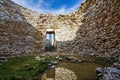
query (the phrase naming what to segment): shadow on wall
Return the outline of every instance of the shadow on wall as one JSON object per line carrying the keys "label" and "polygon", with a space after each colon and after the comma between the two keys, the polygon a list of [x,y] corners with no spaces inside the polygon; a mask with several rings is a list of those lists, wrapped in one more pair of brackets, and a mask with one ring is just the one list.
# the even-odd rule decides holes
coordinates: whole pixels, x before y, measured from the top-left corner
{"label": "shadow on wall", "polygon": [[[107,57],[113,57],[118,58],[120,51],[120,21],[119,14],[118,10],[120,10],[119,6],[120,4],[119,0],[114,1],[112,0],[93,0],[91,2],[87,1],[86,3],[81,5],[81,12],[83,12],[83,19],[81,20],[82,24],[77,26],[79,26],[78,32],[77,30],[76,34],[76,38],[71,41],[60,42],[60,41],[57,42],[58,46],[58,49],[59,53],[67,53],[82,54],[99,55]],[[80,11],[79,11],[75,13],[79,15],[80,13]],[[78,16],[76,19],[78,18],[79,20]],[[78,21],[77,23],[79,23]]]}
{"label": "shadow on wall", "polygon": [[[82,3],[80,10],[76,11],[75,14],[70,15],[73,16],[74,16],[76,20],[76,23],[78,23],[82,22],[82,24],[77,26],[80,27],[76,33],[76,37],[73,40],[69,41],[57,41],[57,49],[59,53],[68,53],[81,54],[85,54],[100,55],[108,57],[118,57],[118,56],[120,52],[120,27],[119,12],[118,12],[120,8],[119,7],[120,3],[119,0],[91,0],[91,2],[88,1],[90,0],[87,0],[83,5]],[[18,55],[16,56],[23,55],[39,53],[37,54],[44,53],[45,47],[45,37],[42,33],[42,31],[40,31],[28,22],[26,18],[21,12],[22,12],[16,4],[12,2],[7,0],[2,0],[5,2],[3,3],[0,2],[0,3],[3,7],[0,10],[0,14],[2,14],[4,14],[2,18],[1,15],[0,16],[1,21],[0,22],[0,47],[0,54],[9,55]],[[79,20],[79,16],[81,15],[81,11],[83,14],[83,19],[81,20]],[[31,18],[32,16],[32,14],[28,10],[28,16],[29,14]],[[8,15],[7,13],[9,13],[9,17]]]}
{"label": "shadow on wall", "polygon": [[[0,8],[0,55],[5,55],[7,56],[14,55],[18,56],[38,53],[42,53],[44,50],[44,46],[43,46],[41,41],[43,41],[44,37],[42,33],[36,29],[29,23],[27,21],[17,5],[11,1],[4,0],[0,2],[0,6],[1,4],[2,8]],[[9,13],[9,17],[8,15]]]}

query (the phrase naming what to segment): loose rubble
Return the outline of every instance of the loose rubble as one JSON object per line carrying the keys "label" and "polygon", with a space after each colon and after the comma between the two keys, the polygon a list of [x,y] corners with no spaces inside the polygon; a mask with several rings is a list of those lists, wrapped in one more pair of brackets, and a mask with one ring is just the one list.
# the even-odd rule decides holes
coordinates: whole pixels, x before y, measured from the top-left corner
{"label": "loose rubble", "polygon": [[81,63],[83,61],[79,59],[78,59],[75,57],[69,56],[71,57],[66,57],[65,59],[69,61],[71,61],[77,63]]}
{"label": "loose rubble", "polygon": [[96,68],[96,70],[97,78],[96,76],[97,79],[108,80],[120,80],[120,69],[115,68],[111,67],[107,67],[101,68],[100,67]]}
{"label": "loose rubble", "polygon": [[8,60],[7,59],[7,58],[3,56],[0,56],[0,65]]}

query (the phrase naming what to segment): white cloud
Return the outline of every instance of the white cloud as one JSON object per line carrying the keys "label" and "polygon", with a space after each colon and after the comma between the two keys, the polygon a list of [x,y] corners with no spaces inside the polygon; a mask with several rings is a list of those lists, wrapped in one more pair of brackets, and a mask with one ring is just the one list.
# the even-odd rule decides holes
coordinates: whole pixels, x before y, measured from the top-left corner
{"label": "white cloud", "polygon": [[78,3],[73,6],[69,8],[66,8],[65,4],[64,6],[60,6],[62,7],[58,9],[49,9],[51,8],[47,9],[47,8],[51,6],[54,1],[55,0],[51,0],[51,2],[47,3],[43,1],[45,0],[39,0],[37,4],[33,2],[35,1],[33,0],[11,0],[18,4],[30,9],[34,11],[36,11],[42,13],[56,14],[65,14],[70,13],[75,11],[79,8],[80,4],[80,0],[79,2],[76,2]]}
{"label": "white cloud", "polygon": [[[68,9],[64,6],[59,9],[50,11],[52,14],[66,14],[71,13],[79,9],[80,5],[81,2],[78,2],[78,3]],[[48,11],[49,13],[49,10]]]}

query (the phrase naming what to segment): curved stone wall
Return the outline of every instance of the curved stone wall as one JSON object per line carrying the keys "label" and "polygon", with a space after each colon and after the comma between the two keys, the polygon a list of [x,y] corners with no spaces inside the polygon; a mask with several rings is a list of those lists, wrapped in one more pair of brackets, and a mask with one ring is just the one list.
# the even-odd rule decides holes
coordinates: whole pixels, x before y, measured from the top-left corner
{"label": "curved stone wall", "polygon": [[45,43],[45,34],[47,29],[52,29],[55,31],[55,35],[57,47],[57,51],[61,53],[66,53],[85,54],[100,55],[108,57],[114,57],[118,58],[118,57],[120,53],[120,9],[120,1],[118,0],[84,0],[84,1],[81,5],[79,10],[73,13],[66,15],[59,15],[41,14],[22,7],[9,0],[1,0],[0,3],[1,8],[0,9],[0,39],[1,37],[0,43],[1,47],[0,48],[0,53],[3,54],[14,54],[19,53],[16,55],[20,54],[33,53],[44,53]]}

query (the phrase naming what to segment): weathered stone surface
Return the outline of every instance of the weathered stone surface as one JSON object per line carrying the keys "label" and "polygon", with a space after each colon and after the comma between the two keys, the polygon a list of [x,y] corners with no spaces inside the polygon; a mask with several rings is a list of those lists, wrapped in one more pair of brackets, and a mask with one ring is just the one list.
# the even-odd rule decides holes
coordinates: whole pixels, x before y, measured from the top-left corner
{"label": "weathered stone surface", "polygon": [[0,54],[4,54],[11,55],[9,54],[23,55],[27,53],[28,54],[33,53],[31,54],[39,53],[43,53],[45,48],[45,38],[46,32],[49,28],[56,32],[55,33],[55,38],[57,47],[57,51],[61,53],[67,53],[86,54],[91,54],[104,56],[108,58],[110,57],[114,57],[118,60],[120,61],[119,59],[120,53],[120,9],[120,1],[118,0],[84,0],[84,1],[81,5],[78,11],[75,12],[67,15],[59,15],[41,14],[22,7],[16,4],[10,0],[1,0],[0,3]]}
{"label": "weathered stone surface", "polygon": [[[107,67],[103,68],[96,68],[96,71],[100,73],[97,73],[98,78],[101,78],[103,80],[113,80],[111,79],[115,80],[119,80],[120,78],[120,70],[116,68],[112,67]],[[99,76],[100,75],[102,76]]]}
{"label": "weathered stone surface", "polygon": [[73,71],[63,68],[56,68],[55,71],[55,80],[77,80],[77,77]]}
{"label": "weathered stone surface", "polygon": [[0,56],[0,65],[8,60],[7,59],[7,58],[3,56]]}

